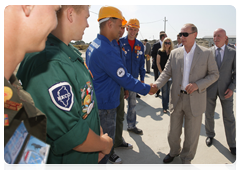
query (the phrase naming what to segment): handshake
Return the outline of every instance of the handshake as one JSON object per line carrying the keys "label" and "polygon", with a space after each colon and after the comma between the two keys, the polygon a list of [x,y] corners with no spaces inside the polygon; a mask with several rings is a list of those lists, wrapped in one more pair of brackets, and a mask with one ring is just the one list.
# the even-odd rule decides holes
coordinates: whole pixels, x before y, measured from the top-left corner
{"label": "handshake", "polygon": [[150,89],[149,93],[147,94],[151,95],[155,94],[158,90],[158,88],[156,84],[151,83],[149,84],[151,88]]}

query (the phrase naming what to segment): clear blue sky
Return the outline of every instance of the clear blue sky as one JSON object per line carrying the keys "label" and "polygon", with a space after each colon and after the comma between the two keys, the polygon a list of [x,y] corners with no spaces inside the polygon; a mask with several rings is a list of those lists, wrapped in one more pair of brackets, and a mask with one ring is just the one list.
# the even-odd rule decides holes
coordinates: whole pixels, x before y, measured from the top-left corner
{"label": "clear blue sky", "polygon": [[[166,33],[172,40],[176,40],[176,36],[180,31],[181,27],[186,23],[192,23],[196,25],[198,29],[198,37],[196,38],[201,38],[205,36],[209,36],[213,35],[213,31],[218,28],[222,28],[226,30],[227,35],[236,35],[236,8],[232,5],[116,5],[108,4],[115,7],[121,10],[125,18],[128,20],[131,18],[137,18],[140,22],[140,29],[138,39],[158,39],[160,31],[164,30],[164,16],[167,20],[166,25]],[[97,37],[96,36],[99,32],[99,25],[97,21],[99,9],[105,5],[91,5],[90,10],[90,16],[88,20],[89,24],[89,28],[86,29],[83,37],[83,41],[90,42]],[[124,35],[127,35],[127,30]]]}

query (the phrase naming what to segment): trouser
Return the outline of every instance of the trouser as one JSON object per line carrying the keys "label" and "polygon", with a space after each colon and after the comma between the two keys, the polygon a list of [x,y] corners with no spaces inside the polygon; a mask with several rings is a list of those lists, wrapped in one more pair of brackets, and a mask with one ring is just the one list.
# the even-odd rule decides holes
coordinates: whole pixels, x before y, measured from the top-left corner
{"label": "trouser", "polygon": [[170,87],[172,83],[172,81],[168,81],[161,89],[162,93],[162,102],[163,110],[167,110],[169,107],[169,95]]}
{"label": "trouser", "polygon": [[127,100],[128,100],[128,107],[127,116],[127,120],[128,128],[134,128],[136,125],[136,113],[135,109],[136,105],[136,92],[130,91],[129,92],[129,96]]}
{"label": "trouser", "polygon": [[150,73],[150,60],[147,60],[146,58],[146,72]]}
{"label": "trouser", "polygon": [[[154,80],[156,81],[158,79],[159,75],[159,71],[156,67],[156,70],[154,67]],[[159,89],[156,94],[158,94],[159,96],[160,90],[161,89]]]}
{"label": "trouser", "polygon": [[[170,156],[174,157],[180,153],[180,157],[181,157],[183,163],[191,163],[191,161],[194,157],[196,153],[199,137],[201,128],[202,118],[202,113],[200,116],[194,117],[192,114],[190,106],[190,96],[187,94],[180,93],[180,97],[178,101],[177,105],[174,110],[170,116],[170,127],[168,135],[168,140],[170,148]],[[180,146],[182,130],[183,118],[185,119],[184,126],[185,139],[183,145],[182,152],[181,150],[181,146]]]}
{"label": "trouser", "polygon": [[116,126],[115,137],[114,147],[116,147],[122,144],[123,143],[122,132],[123,134],[123,129],[124,113],[124,89],[125,88],[121,87],[120,98],[120,104],[117,108]]}
{"label": "trouser", "polygon": [[[233,96],[230,97],[230,98],[223,100],[220,97],[220,100],[222,108],[223,119],[226,137],[227,142],[230,148],[231,147],[236,147],[236,129],[235,118],[233,112]],[[216,102],[218,94],[217,94],[213,97],[207,97],[207,105],[205,115],[205,127],[206,133],[208,137],[215,137],[214,124],[214,116],[216,104]]]}
{"label": "trouser", "polygon": [[[103,134],[108,133],[108,136],[112,138],[113,140],[113,144],[115,140],[116,118],[116,108],[113,109],[105,110],[99,110],[100,123],[103,130]],[[110,153],[110,154],[105,155],[103,159],[98,163],[100,164],[106,164],[110,156],[112,151],[113,151],[113,146],[112,149]]]}

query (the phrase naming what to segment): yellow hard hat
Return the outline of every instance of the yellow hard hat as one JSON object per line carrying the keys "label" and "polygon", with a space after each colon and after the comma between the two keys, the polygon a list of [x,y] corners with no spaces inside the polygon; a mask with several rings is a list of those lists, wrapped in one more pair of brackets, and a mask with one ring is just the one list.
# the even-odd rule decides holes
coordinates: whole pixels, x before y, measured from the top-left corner
{"label": "yellow hard hat", "polygon": [[124,24],[124,26],[127,22],[123,16],[121,11],[118,9],[114,7],[110,6],[105,6],[101,7],[101,8],[99,12],[98,21],[104,18],[109,18],[113,17],[115,18],[122,19],[122,24]]}
{"label": "yellow hard hat", "polygon": [[133,18],[135,19],[130,19],[127,24],[127,26],[136,28],[140,28],[140,24],[138,20],[139,19]]}
{"label": "yellow hard hat", "polygon": [[126,27],[127,22],[123,16],[122,25],[122,27]]}

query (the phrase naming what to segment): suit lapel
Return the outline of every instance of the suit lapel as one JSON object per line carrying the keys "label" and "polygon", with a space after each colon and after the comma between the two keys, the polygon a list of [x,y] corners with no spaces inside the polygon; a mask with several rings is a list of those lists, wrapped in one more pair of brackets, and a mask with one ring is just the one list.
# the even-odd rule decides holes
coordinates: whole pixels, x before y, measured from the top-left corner
{"label": "suit lapel", "polygon": [[200,47],[199,49],[198,45],[196,45],[195,52],[194,53],[192,62],[190,71],[190,73],[197,62],[199,58],[200,51]]}
{"label": "suit lapel", "polygon": [[178,53],[180,65],[181,67],[180,66],[181,70],[181,74],[183,75],[184,67],[184,49],[185,48],[181,47],[181,51],[180,49]]}

